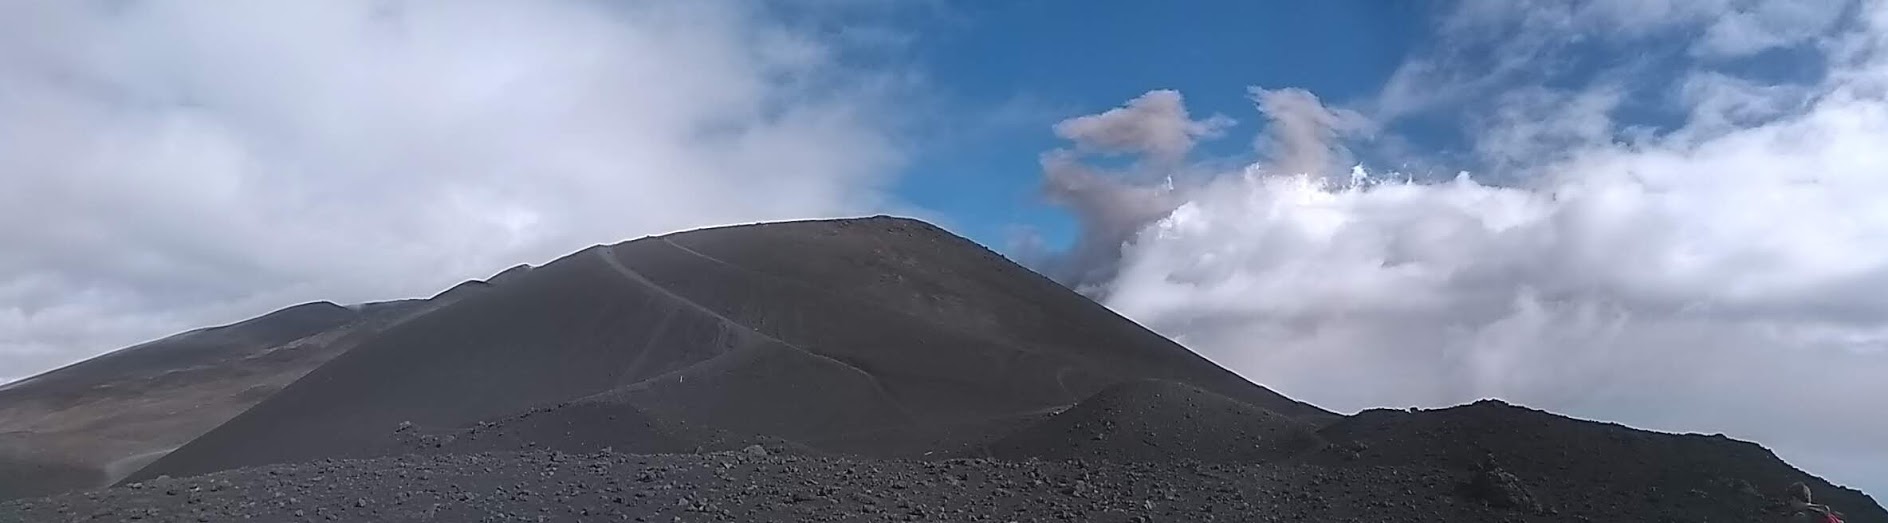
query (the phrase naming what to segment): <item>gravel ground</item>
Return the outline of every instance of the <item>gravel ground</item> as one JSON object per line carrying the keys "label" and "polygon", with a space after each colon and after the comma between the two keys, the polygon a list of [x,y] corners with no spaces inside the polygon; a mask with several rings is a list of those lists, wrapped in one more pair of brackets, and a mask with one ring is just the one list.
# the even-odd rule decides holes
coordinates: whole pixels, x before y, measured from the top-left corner
{"label": "gravel ground", "polygon": [[742,452],[701,455],[568,454],[545,452],[412,456],[263,467],[181,479],[165,478],[109,489],[0,504],[0,521],[976,521],[1506,521],[1547,517],[1493,508],[1457,493],[1466,476],[1458,472],[1401,468],[1237,465],[1182,463],[1015,462],[972,459],[934,461],[871,461],[758,454]]}

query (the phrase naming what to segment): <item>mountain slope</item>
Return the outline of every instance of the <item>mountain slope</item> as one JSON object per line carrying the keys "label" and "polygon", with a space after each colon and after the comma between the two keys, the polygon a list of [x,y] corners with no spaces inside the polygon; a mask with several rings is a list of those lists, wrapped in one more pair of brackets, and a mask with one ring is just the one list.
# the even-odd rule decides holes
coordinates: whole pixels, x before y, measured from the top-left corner
{"label": "mountain slope", "polygon": [[[783,439],[837,453],[916,455],[959,442],[923,440],[923,428],[1020,415],[1069,404],[1126,379],[1157,378],[1182,382],[1319,424],[1335,416],[1260,387],[975,244],[919,221],[879,218],[779,223],[709,229],[590,248],[521,275],[505,285],[392,328],[315,371],[263,403],[152,464],[134,478],[188,475],[253,465],[336,457],[364,457],[398,452],[388,434],[407,421],[430,430],[467,427],[549,405],[601,394],[664,422]],[[846,436],[863,433],[886,434],[868,446]]]}
{"label": "mountain slope", "polygon": [[224,421],[332,357],[344,333],[321,336],[362,320],[356,311],[326,302],[298,305],[236,324],[187,332],[107,354],[0,387],[0,498],[21,497],[105,484],[137,468],[139,460],[181,445]]}
{"label": "mountain slope", "polygon": [[1220,463],[1262,463],[1282,460],[1324,447],[1314,426],[1183,384],[1159,380],[1137,380],[1115,385],[1044,421],[1026,427],[984,447],[982,454],[1005,459],[1035,458],[1057,460],[1083,459],[1121,462],[1198,461]]}
{"label": "mountain slope", "polygon": [[1425,411],[1373,410],[1362,412],[1319,431],[1338,446],[1314,461],[1329,465],[1417,467],[1472,471],[1490,461],[1542,495],[1542,504],[1571,512],[1618,513],[1620,507],[1642,507],[1635,511],[1645,520],[1736,520],[1770,509],[1786,486],[1798,480],[1810,486],[1817,501],[1847,513],[1849,523],[1888,522],[1888,512],[1862,492],[1837,486],[1792,467],[1762,446],[1717,435],[1655,433],[1614,424],[1579,420],[1490,400],[1462,406]]}
{"label": "mountain slope", "polygon": [[[0,387],[0,500],[106,485],[123,477],[246,410],[307,373],[391,325],[459,299],[484,292],[493,284],[474,280],[431,299],[400,300],[345,307],[327,302],[302,304],[229,325],[194,330],[111,352]],[[516,267],[492,279],[495,283],[526,271]]]}

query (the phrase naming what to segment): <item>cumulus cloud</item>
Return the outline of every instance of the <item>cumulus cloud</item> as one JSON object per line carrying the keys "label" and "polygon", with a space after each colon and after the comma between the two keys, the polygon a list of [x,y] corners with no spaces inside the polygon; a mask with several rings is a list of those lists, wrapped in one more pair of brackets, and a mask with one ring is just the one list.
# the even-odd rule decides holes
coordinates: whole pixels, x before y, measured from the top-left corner
{"label": "cumulus cloud", "polygon": [[[1888,301],[1880,291],[1888,279],[1888,215],[1879,203],[1888,197],[1888,60],[1888,8],[1868,3],[1843,31],[1819,33],[1815,41],[1831,64],[1824,83],[1804,86],[1769,86],[1704,69],[1688,74],[1676,97],[1690,119],[1677,129],[1652,134],[1622,128],[1610,117],[1620,95],[1606,82],[1551,93],[1534,84],[1494,88],[1489,117],[1472,126],[1475,151],[1491,164],[1528,174],[1497,185],[1466,173],[1449,181],[1411,183],[1396,173],[1296,173],[1268,168],[1282,153],[1243,171],[1228,172],[1169,196],[1177,204],[1128,240],[1102,296],[1109,306],[1256,380],[1322,406],[1345,411],[1381,406],[1442,406],[1493,396],[1578,416],[1674,431],[1722,432],[1763,442],[1800,467],[1877,494],[1888,491],[1888,417]],[[1565,21],[1564,8],[1552,2],[1547,17]],[[1338,152],[1329,136],[1305,142]],[[1590,34],[1572,25],[1559,35]]]}
{"label": "cumulus cloud", "polygon": [[552,1],[339,1],[271,3],[144,0],[128,2],[11,2],[0,9],[0,169],[0,374],[25,374],[175,331],[239,319],[298,301],[325,299],[345,302],[418,296],[522,262],[542,262],[585,245],[710,224],[861,212],[879,205],[881,179],[903,156],[882,122],[896,120],[891,94],[903,87],[893,74],[867,74],[846,65],[846,45],[769,18],[762,3],[711,1],[606,2]]}

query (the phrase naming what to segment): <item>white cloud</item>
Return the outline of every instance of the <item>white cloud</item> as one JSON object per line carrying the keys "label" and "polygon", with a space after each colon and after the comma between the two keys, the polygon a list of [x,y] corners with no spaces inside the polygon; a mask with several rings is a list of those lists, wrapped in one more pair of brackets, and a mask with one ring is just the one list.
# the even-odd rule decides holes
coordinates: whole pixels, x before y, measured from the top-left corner
{"label": "white cloud", "polygon": [[857,212],[878,206],[880,178],[902,159],[883,122],[895,121],[896,76],[862,74],[843,65],[844,49],[820,36],[767,20],[758,4],[735,2],[418,1],[200,2],[153,0],[130,2],[23,2],[0,5],[0,172],[0,334],[0,373],[31,373],[119,346],[304,300],[356,301],[424,295],[519,262],[540,262],[586,245],[707,224]]}
{"label": "white cloud", "polygon": [[[1888,142],[1888,14],[1874,3],[1852,31],[1817,40],[1833,60],[1828,82],[1818,86],[1770,87],[1705,71],[1690,74],[1679,96],[1691,118],[1685,127],[1657,135],[1619,128],[1609,116],[1620,96],[1607,84],[1543,95],[1538,87],[1491,87],[1492,117],[1474,129],[1475,147],[1492,164],[1530,173],[1515,183],[1488,185],[1466,176],[1444,183],[1404,183],[1394,172],[1348,181],[1332,172],[1288,177],[1264,164],[1174,192],[1175,209],[1133,237],[1106,291],[1106,304],[1269,386],[1329,408],[1348,411],[1377,406],[1446,405],[1492,396],[1574,415],[1667,430],[1722,432],[1764,443],[1807,470],[1878,493],[1888,491],[1888,460],[1888,392],[1888,268],[1888,154],[1879,145]],[[1335,141],[1307,140],[1302,147],[1334,148]],[[1273,159],[1312,151],[1271,151]]]}

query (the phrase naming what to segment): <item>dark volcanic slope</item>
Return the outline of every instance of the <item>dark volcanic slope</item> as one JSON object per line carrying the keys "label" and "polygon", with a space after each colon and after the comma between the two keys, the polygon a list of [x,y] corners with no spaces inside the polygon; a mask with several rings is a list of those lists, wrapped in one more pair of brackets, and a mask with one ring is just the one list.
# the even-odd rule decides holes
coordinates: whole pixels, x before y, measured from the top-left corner
{"label": "dark volcanic slope", "polygon": [[540,409],[462,429],[429,430],[412,425],[397,428],[393,436],[397,443],[416,453],[471,453],[493,451],[511,451],[551,446],[561,451],[590,453],[607,451],[648,454],[687,452],[694,450],[692,434],[664,425],[631,406],[611,402],[583,400]]}
{"label": "dark volcanic slope", "polygon": [[389,329],[227,423],[140,471],[135,477],[181,476],[252,465],[402,452],[391,433],[405,421],[429,432],[464,428],[587,397],[635,410],[662,426],[684,426],[788,440],[831,452],[911,456],[964,444],[934,437],[992,420],[1019,419],[1079,400],[1123,379],[1152,378],[1174,380],[1315,423],[1335,416],[1264,389],[975,244],[918,221],[882,218],[784,223],[709,229],[588,249],[516,277],[511,282]]}
{"label": "dark volcanic slope", "polygon": [[359,313],[327,302],[296,306],[237,324],[188,332],[114,352],[0,387],[0,499],[34,495],[105,484],[141,466],[140,457],[160,454],[200,435],[334,356],[330,337],[317,335],[357,322]]}
{"label": "dark volcanic slope", "polygon": [[[661,265],[666,270],[692,271],[691,261],[725,266],[730,277],[747,272],[749,282],[766,282],[772,289],[765,294],[723,293],[690,296],[731,308],[744,298],[768,300],[780,306],[819,305],[835,311],[816,317],[788,318],[748,315],[764,330],[781,333],[783,339],[815,345],[829,341],[843,345],[862,337],[857,321],[885,322],[885,328],[922,324],[955,340],[996,346],[1079,362],[1096,371],[1186,382],[1290,416],[1320,421],[1335,419],[1334,414],[1261,388],[1057,283],[1021,267],[979,245],[922,222],[882,217],[878,219],[791,223],[702,230],[663,238],[671,249],[651,241],[644,250],[667,251],[663,257],[685,254],[692,258]],[[990,372],[989,368],[961,367],[924,372],[952,376]],[[934,343],[924,348],[950,353],[956,344]],[[912,360],[930,357],[918,348],[901,351]],[[781,256],[781,254],[819,252],[821,256]],[[1091,389],[1070,398],[1079,399],[1099,389]],[[917,367],[942,360],[912,362]]]}
{"label": "dark volcanic slope", "polygon": [[1314,426],[1180,383],[1156,380],[1137,380],[1113,386],[1071,408],[986,446],[984,453],[998,458],[1087,459],[1116,462],[1193,460],[1222,463],[1253,463],[1278,461],[1324,446]]}
{"label": "dark volcanic slope", "polygon": [[1615,424],[1584,421],[1489,400],[1453,408],[1413,412],[1394,410],[1369,410],[1324,428],[1321,433],[1339,447],[1315,460],[1326,464],[1437,468],[1466,471],[1476,469],[1487,457],[1531,487],[1544,504],[1565,511],[1642,513],[1642,521],[1707,521],[1736,520],[1775,502],[1773,498],[1794,480],[1810,484],[1816,499],[1848,514],[1850,523],[1875,522],[1888,523],[1888,513],[1864,493],[1837,486],[1795,469],[1759,445],[1718,436],[1666,434],[1635,429]]}
{"label": "dark volcanic slope", "polygon": [[33,456],[9,456],[0,458],[0,501],[11,499],[33,497],[73,490],[108,485],[113,479],[105,477],[101,468],[81,466],[68,456],[55,456],[56,462],[32,461]]}
{"label": "dark volcanic slope", "polygon": [[[120,350],[0,387],[0,500],[109,484],[222,423],[390,325],[489,288],[491,284],[473,280],[430,300],[405,300],[344,307],[326,302],[303,304],[230,325],[194,330]],[[523,273],[526,268],[515,268],[491,279],[495,282]]]}

